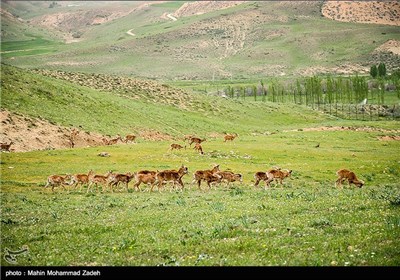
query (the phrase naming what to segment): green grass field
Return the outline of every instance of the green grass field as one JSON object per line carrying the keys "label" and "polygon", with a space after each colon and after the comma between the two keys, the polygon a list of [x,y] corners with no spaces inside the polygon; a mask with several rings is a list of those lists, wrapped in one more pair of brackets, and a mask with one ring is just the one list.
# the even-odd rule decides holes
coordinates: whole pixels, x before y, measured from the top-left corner
{"label": "green grass field", "polygon": [[[38,118],[63,127],[110,135],[155,131],[174,139],[156,141],[138,137],[137,143],[106,146],[38,150],[26,152],[0,152],[1,241],[0,262],[2,267],[23,266],[377,266],[396,267],[400,265],[400,141],[381,141],[380,136],[400,136],[399,122],[389,119],[346,120],[300,105],[256,100],[251,96],[244,98],[222,98],[213,94],[229,86],[257,85],[261,79],[267,84],[276,79],[285,82],[298,77],[287,74],[278,77],[280,71],[290,73],[316,66],[331,67],[339,64],[364,62],[367,55],[389,39],[399,39],[398,27],[335,22],[321,17],[318,3],[311,2],[304,6],[274,2],[251,2],[224,10],[183,18],[176,21],[162,19],[160,15],[175,11],[182,3],[176,1],[156,4],[105,24],[89,25],[82,29],[82,42],[63,44],[57,31],[53,34],[20,21],[2,21],[1,110],[29,118]],[[183,164],[190,172],[182,178],[186,187],[180,192],[169,185],[162,191],[149,192],[149,187],[141,186],[143,192],[136,191],[131,181],[128,192],[122,188],[103,192],[98,189],[88,193],[85,189],[44,188],[48,175],[86,173],[91,169],[97,174],[104,174],[110,170],[120,173],[148,170],[178,169]],[[191,183],[195,170],[211,169],[217,163],[221,169],[243,174],[243,182],[207,188],[203,181],[201,190]],[[292,170],[292,176],[281,185],[274,183],[265,190],[263,182],[254,187],[254,173],[267,170],[275,166]],[[48,3],[22,1],[17,3],[4,3],[13,13],[27,20],[48,13]],[[342,168],[352,169],[365,184],[362,188],[344,185],[342,189],[335,187],[336,171]],[[201,155],[181,139],[187,133],[208,139],[201,144],[205,154]],[[226,18],[240,19],[249,15],[254,16],[244,39],[241,27]],[[385,104],[396,105],[400,101],[396,92],[385,93]],[[234,50],[229,48],[233,38],[243,38],[241,47]],[[237,133],[238,137],[232,142],[223,142],[224,133]],[[188,146],[180,151],[168,151],[172,142]],[[14,263],[7,252],[28,248],[27,253],[15,255]],[[349,127],[353,129],[309,131],[320,127]],[[61,12],[68,8],[57,6],[50,11]],[[49,69],[46,75],[29,69]],[[87,6],[74,6],[73,11],[86,10]],[[99,152],[109,152],[110,157],[98,157]],[[50,70],[68,71],[62,74]],[[143,77],[143,81],[128,80]],[[31,10],[30,16],[21,12]],[[135,36],[126,34],[131,29]]]}
{"label": "green grass field", "polygon": [[[29,248],[29,254],[18,257],[18,265],[50,265],[175,266],[329,266],[398,266],[400,262],[398,252],[400,248],[399,175],[398,141],[382,142],[376,139],[380,132],[315,132],[296,131],[277,134],[239,137],[230,143],[223,143],[221,138],[203,142],[204,155],[199,155],[192,149],[171,152],[167,150],[169,142],[141,142],[136,144],[107,147],[110,157],[100,158],[96,156],[104,147],[20,153],[2,153],[1,163],[2,247],[16,250],[26,244]],[[128,193],[124,190],[106,193],[56,189],[54,193],[43,187],[49,174],[85,173],[91,168],[101,175],[111,169],[117,172],[137,171],[143,169],[160,170],[177,168],[182,164],[188,166],[189,174],[184,176],[185,187],[183,191],[144,192],[134,191],[132,182]],[[203,182],[201,191],[191,184],[193,171],[200,169],[209,169],[214,164],[220,164],[220,169],[243,173],[244,183],[234,183],[231,187],[219,186],[208,191]],[[283,186],[273,184],[267,191],[262,183],[255,189],[253,175],[256,171],[264,171],[272,166],[293,169],[293,176],[285,181]],[[344,167],[354,170],[366,183],[363,188],[334,188],[335,170]],[[2,258],[1,265],[11,265]],[[321,143],[319,148],[314,147],[316,142]]]}
{"label": "green grass field", "polygon": [[[346,121],[330,117],[302,106],[226,99],[194,93],[180,99],[179,106],[168,104],[138,92],[140,99],[132,99],[128,96],[76,85],[70,82],[44,76],[2,64],[2,108],[33,117],[41,117],[59,125],[77,127],[81,125],[84,130],[110,134],[136,132],[148,127],[175,137],[174,141],[183,144],[182,134],[195,133],[208,139],[202,144],[205,155],[197,154],[191,147],[178,151],[168,151],[171,141],[148,141],[139,138],[136,144],[123,144],[112,146],[26,152],[22,153],[1,153],[1,237],[2,247],[17,251],[25,245],[30,249],[28,253],[17,257],[17,265],[51,265],[174,266],[330,266],[397,266],[400,262],[398,253],[400,229],[399,200],[400,194],[399,141],[379,141],[378,137],[386,135],[398,135],[398,121]],[[184,191],[142,192],[135,191],[131,181],[128,194],[125,190],[105,193],[57,189],[53,193],[44,187],[47,177],[52,174],[85,173],[92,169],[99,175],[111,170],[118,172],[135,172],[143,169],[158,170],[177,168],[183,164],[189,168],[189,174],[184,176]],[[197,170],[211,168],[216,163],[223,169],[243,174],[243,183],[236,182],[229,187],[223,185],[207,190],[203,182],[202,190],[191,184],[193,173]],[[265,171],[274,166],[291,169],[293,174],[282,186],[274,184],[265,191],[263,183],[254,188],[253,174],[258,171]],[[341,168],[350,168],[367,184],[362,188],[335,188],[336,170]],[[360,127],[362,131],[305,131],[309,127],[344,126]],[[223,132],[236,132],[240,135],[232,142],[223,143]],[[96,155],[105,150],[112,156],[103,158]],[[5,266],[14,265],[2,257],[1,264]]]}

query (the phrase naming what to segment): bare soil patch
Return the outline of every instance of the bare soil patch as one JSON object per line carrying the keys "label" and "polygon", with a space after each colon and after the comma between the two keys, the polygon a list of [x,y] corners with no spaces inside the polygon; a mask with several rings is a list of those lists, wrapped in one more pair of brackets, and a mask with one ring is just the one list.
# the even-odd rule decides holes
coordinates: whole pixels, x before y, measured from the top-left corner
{"label": "bare soil patch", "polygon": [[400,141],[400,136],[389,136],[388,135],[384,136],[378,137],[378,140],[385,141],[391,141],[395,140],[396,141]]}
{"label": "bare soil patch", "polygon": [[[36,118],[32,118],[19,114],[12,113],[3,109],[0,113],[1,128],[0,137],[0,141],[3,143],[13,142],[10,150],[14,152],[23,152],[37,150],[43,150],[64,149],[72,147],[71,138],[71,129],[66,127],[62,127],[41,119]],[[102,139],[104,135],[78,130],[78,134],[74,137],[74,147],[82,147],[103,145]]]}
{"label": "bare soil patch", "polygon": [[322,7],[322,14],[326,17],[335,20],[345,22],[369,23],[374,24],[382,24],[400,26],[400,1],[326,1]]}

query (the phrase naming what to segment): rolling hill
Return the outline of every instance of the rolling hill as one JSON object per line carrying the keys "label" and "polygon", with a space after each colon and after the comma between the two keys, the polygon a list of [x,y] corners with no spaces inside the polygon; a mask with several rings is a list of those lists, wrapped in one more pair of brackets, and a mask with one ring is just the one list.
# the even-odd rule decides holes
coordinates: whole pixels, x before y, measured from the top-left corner
{"label": "rolling hill", "polygon": [[366,15],[361,12],[357,3],[346,3],[307,1],[222,1],[217,4],[213,1],[184,2],[178,1],[118,1],[114,2],[68,1],[57,2],[50,9],[28,1],[17,4],[12,1],[2,1],[2,11],[12,11],[2,13],[2,60],[7,63],[25,68],[38,68],[76,72],[118,74],[160,80],[256,79],[273,76],[311,75],[321,73],[367,73],[372,63],[385,62],[389,72],[399,66],[399,56],[393,52],[378,52],[380,46],[391,40],[400,41],[396,8],[399,2],[364,3]]}
{"label": "rolling hill", "polygon": [[267,135],[285,129],[293,129],[306,126],[321,124],[330,120],[328,116],[301,106],[227,99],[210,95],[191,93],[153,81],[101,74],[90,74],[28,70],[1,64],[2,118],[1,142],[14,141],[15,151],[24,151],[38,149],[70,148],[68,138],[72,128],[78,129],[82,136],[76,147],[103,145],[101,138],[132,133],[138,135],[139,141],[148,140],[181,140],[184,134],[195,134],[212,138],[221,137],[226,133],[235,132],[241,135]]}

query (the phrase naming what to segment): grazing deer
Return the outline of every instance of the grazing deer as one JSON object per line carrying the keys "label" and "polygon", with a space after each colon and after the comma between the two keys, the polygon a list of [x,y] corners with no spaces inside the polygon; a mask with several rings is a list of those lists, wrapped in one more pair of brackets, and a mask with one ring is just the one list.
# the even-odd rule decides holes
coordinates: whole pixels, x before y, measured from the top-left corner
{"label": "grazing deer", "polygon": [[170,146],[169,150],[175,150],[173,149],[179,150],[185,148],[186,150],[186,144],[184,147],[179,144],[172,143]]}
{"label": "grazing deer", "polygon": [[59,176],[61,175],[51,175],[47,178],[47,182],[45,186],[44,187],[46,188],[50,186],[52,187],[52,192],[54,192],[54,188],[60,186],[62,186],[64,190],[66,190],[65,185],[71,185],[71,182],[68,182],[66,181],[71,179],[71,175]]}
{"label": "grazing deer", "polygon": [[[175,187],[175,183],[177,183],[181,186],[181,190],[183,190],[184,186],[182,179],[183,176],[188,173],[188,169],[186,166],[182,165],[179,170],[164,170],[157,173],[156,176],[158,183],[158,187],[159,193],[163,186],[167,181],[172,181]],[[154,185],[152,185],[150,192],[153,189]]]}
{"label": "grazing deer", "polygon": [[196,143],[194,147],[194,150],[198,151],[200,154],[204,154],[201,144],[197,143]]}
{"label": "grazing deer", "polygon": [[238,173],[234,173],[230,171],[219,171],[214,174],[222,177],[218,183],[225,181],[226,183],[226,187],[230,186],[229,185],[229,183],[233,182],[238,181],[242,183],[243,182],[243,178],[242,174]]}
{"label": "grazing deer", "polygon": [[232,134],[226,134],[224,137],[224,142],[229,141],[233,141],[237,136],[238,138],[238,134],[236,133]]}
{"label": "grazing deer", "polygon": [[133,142],[135,142],[136,137],[137,136],[133,134],[130,134],[126,135],[123,142],[128,143],[128,141]]}
{"label": "grazing deer", "polygon": [[341,169],[336,172],[338,178],[335,183],[335,187],[342,187],[342,184],[346,179],[348,182],[349,187],[352,183],[353,184],[360,188],[364,185],[364,181],[358,179],[355,173],[349,170],[345,169]]}
{"label": "grazing deer", "polygon": [[135,189],[136,187],[138,191],[141,191],[140,187],[139,187],[141,183],[147,184],[148,185],[150,184],[152,189],[156,181],[156,174],[159,172],[157,171],[141,170],[141,171],[134,173],[135,178],[136,182],[134,185]]}
{"label": "grazing deer", "polygon": [[202,139],[201,139],[197,137],[191,137],[189,141],[189,145],[191,146],[191,144],[196,143],[196,144],[200,144],[205,141],[206,141],[206,138]]}
{"label": "grazing deer", "polygon": [[5,151],[10,152],[10,149],[11,145],[15,142],[11,141],[9,144],[5,143],[0,143],[0,147],[1,151]]}
{"label": "grazing deer", "polygon": [[215,165],[211,170],[198,170],[194,172],[192,184],[195,182],[197,182],[199,190],[201,190],[201,181],[205,181],[207,184],[209,189],[211,189],[210,183],[215,182],[216,182],[221,179],[221,176],[217,175],[215,175],[219,170],[220,172],[219,165]]}

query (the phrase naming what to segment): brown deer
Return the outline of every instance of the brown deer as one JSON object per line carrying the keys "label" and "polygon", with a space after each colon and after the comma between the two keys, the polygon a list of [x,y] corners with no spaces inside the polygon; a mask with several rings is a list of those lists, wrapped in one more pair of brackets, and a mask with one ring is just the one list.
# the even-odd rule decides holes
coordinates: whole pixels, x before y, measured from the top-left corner
{"label": "brown deer", "polygon": [[358,179],[355,173],[347,169],[341,169],[336,172],[338,178],[335,183],[335,187],[339,187],[342,188],[342,183],[347,180],[350,187],[351,183],[360,188],[364,185],[364,181]]}
{"label": "brown deer", "polygon": [[141,191],[140,187],[139,187],[141,183],[147,184],[148,185],[150,184],[152,189],[156,181],[156,174],[159,172],[157,171],[141,170],[141,171],[134,173],[135,178],[136,182],[134,185],[135,189],[136,187],[138,191]]}
{"label": "brown deer", "polygon": [[109,140],[107,145],[112,145],[117,144],[118,140],[122,141],[120,142],[124,142],[124,141],[119,134],[116,135],[118,136],[114,138]]}
{"label": "brown deer", "polygon": [[232,134],[226,134],[224,137],[224,142],[229,141],[233,141],[237,136],[238,138],[238,134],[236,133]]}
{"label": "brown deer", "polygon": [[221,178],[219,182],[217,183],[219,183],[223,181],[227,182],[226,183],[227,188],[228,187],[230,183],[237,181],[241,182],[241,183],[243,182],[243,178],[242,174],[238,173],[234,173],[230,171],[220,171],[215,173],[215,174],[221,176]]}
{"label": "brown deer", "polygon": [[1,151],[5,151],[10,152],[10,149],[11,145],[15,142],[11,141],[9,144],[5,143],[0,143],[0,147]]}
{"label": "brown deer", "polygon": [[189,141],[189,146],[191,146],[191,144],[196,143],[196,144],[200,144],[205,141],[206,141],[206,138],[201,139],[197,137],[191,137]]}
{"label": "brown deer", "polygon": [[282,186],[283,182],[283,179],[291,176],[292,170],[284,169],[285,170],[277,169],[271,169],[266,172],[267,179],[268,178],[265,182],[266,184],[265,188],[266,190],[268,186],[269,187],[270,182],[271,182],[274,180],[279,180],[279,181]]}
{"label": "brown deer", "polygon": [[83,185],[87,185],[89,182],[89,175],[90,171],[89,170],[88,174],[75,174],[71,175],[71,185],[76,189],[79,184],[80,186],[79,192],[80,190],[81,192]]}
{"label": "brown deer", "polygon": [[[268,179],[267,172],[265,172],[259,171],[261,172],[256,172],[254,175],[255,182],[254,186],[256,187],[258,186],[260,181],[267,181]],[[271,169],[280,170],[282,169],[278,167],[274,167]]]}
{"label": "brown deer", "polygon": [[128,143],[128,141],[131,142],[135,142],[136,137],[137,136],[133,134],[130,134],[126,135],[123,142]]}
{"label": "brown deer", "polygon": [[195,136],[193,135],[184,135],[183,137],[183,141],[186,142],[186,141],[190,141],[191,138]]}
{"label": "brown deer", "polygon": [[52,187],[52,192],[54,192],[54,188],[57,187],[62,186],[64,190],[66,190],[65,185],[71,185],[71,182],[68,182],[66,181],[71,179],[71,175],[59,176],[61,175],[51,175],[47,178],[47,182],[45,186],[44,187],[46,188],[50,186]]}
{"label": "brown deer", "polygon": [[194,147],[194,150],[198,151],[200,154],[204,154],[201,144],[197,143],[196,143]]}
{"label": "brown deer", "polygon": [[186,144],[184,147],[179,144],[172,143],[170,146],[169,150],[175,150],[173,149],[179,150],[185,148],[186,150]]}
{"label": "brown deer", "polygon": [[[188,173],[188,169],[186,166],[182,165],[179,170],[164,170],[157,173],[156,176],[158,183],[158,187],[159,193],[163,186],[166,182],[172,181],[175,187],[175,183],[177,183],[181,186],[181,190],[183,190],[184,186],[182,179],[183,176]],[[152,185],[150,192],[153,189],[154,185]]]}
{"label": "brown deer", "polygon": [[74,148],[75,146],[76,137],[79,133],[79,131],[77,129],[73,128],[70,133],[69,139],[71,146],[71,148]]}
{"label": "brown deer", "polygon": [[211,170],[198,170],[194,172],[192,184],[196,182],[197,182],[199,190],[201,190],[201,181],[205,181],[207,184],[209,189],[211,189],[210,183],[215,182],[217,182],[220,178],[221,180],[221,176],[217,175],[214,174],[218,172],[219,170],[220,172],[219,165],[215,165]]}
{"label": "brown deer", "polygon": [[110,181],[112,178],[113,173],[112,171],[108,171],[106,175],[95,175],[93,171],[94,170],[91,170],[88,175],[89,175],[89,182],[87,190],[87,194],[93,185],[94,185],[97,187],[98,185],[102,185],[102,191],[103,193],[104,189]]}
{"label": "brown deer", "polygon": [[125,174],[113,174],[110,179],[108,183],[109,186],[111,190],[112,193],[113,191],[113,187],[115,187],[119,185],[119,183],[124,183],[126,191],[128,192],[128,185],[135,175],[129,172]]}

